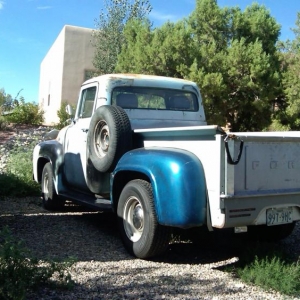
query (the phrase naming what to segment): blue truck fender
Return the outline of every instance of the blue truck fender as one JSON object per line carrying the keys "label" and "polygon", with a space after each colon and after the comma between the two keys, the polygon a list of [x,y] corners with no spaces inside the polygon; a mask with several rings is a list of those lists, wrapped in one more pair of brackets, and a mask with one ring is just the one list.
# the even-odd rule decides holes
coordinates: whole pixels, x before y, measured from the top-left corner
{"label": "blue truck fender", "polygon": [[[149,179],[153,189],[154,203],[159,224],[175,227],[186,228],[204,225],[206,221],[207,198],[206,183],[204,171],[202,164],[196,155],[190,152],[185,150],[174,148],[149,147],[132,150],[123,155],[112,174],[111,181],[112,190],[118,183],[117,177],[121,174],[125,177],[132,172],[141,174]],[[111,191],[111,198],[113,202],[117,201],[113,196],[115,192]]]}

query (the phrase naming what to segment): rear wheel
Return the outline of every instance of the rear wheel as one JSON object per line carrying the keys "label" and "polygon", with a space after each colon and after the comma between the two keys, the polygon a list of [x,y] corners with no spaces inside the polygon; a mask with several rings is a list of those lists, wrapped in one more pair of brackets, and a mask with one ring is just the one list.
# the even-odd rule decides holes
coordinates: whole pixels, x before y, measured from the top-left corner
{"label": "rear wheel", "polygon": [[139,258],[149,258],[163,254],[167,249],[169,243],[171,231],[168,227],[158,224],[154,204],[151,184],[143,180],[132,180],[124,188],[120,196],[117,212],[118,214],[118,224],[122,240],[125,247],[129,252]]}
{"label": "rear wheel", "polygon": [[64,205],[64,201],[61,199],[59,197],[56,193],[53,180],[53,175],[52,166],[50,163],[46,163],[43,170],[42,177],[41,187],[42,189],[43,207],[46,209],[51,210],[57,210],[61,209]]}

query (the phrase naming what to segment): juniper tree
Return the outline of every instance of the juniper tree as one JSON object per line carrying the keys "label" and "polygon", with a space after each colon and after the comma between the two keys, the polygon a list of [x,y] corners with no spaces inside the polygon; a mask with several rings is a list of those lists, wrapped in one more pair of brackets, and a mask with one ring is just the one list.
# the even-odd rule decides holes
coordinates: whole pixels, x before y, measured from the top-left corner
{"label": "juniper tree", "polygon": [[93,33],[93,43],[95,47],[95,55],[93,63],[99,74],[113,73],[117,62],[117,58],[121,50],[124,43],[124,35],[123,33],[124,27],[129,20],[134,19],[143,19],[151,12],[151,6],[148,0],[105,0],[105,7],[100,12],[99,19],[95,21],[97,29]]}
{"label": "juniper tree", "polygon": [[216,0],[197,0],[195,9],[189,17],[174,23],[169,22],[158,28],[152,29],[144,22],[137,22],[133,25],[128,23],[124,32],[125,42],[118,61],[117,70],[140,72],[151,74],[179,77],[196,81],[201,88],[208,122],[222,125],[227,122],[231,123],[234,130],[260,130],[271,124],[271,109],[272,101],[279,95],[280,77],[280,66],[276,46],[280,30],[280,26],[265,7],[254,3],[243,11],[238,7],[219,7]]}

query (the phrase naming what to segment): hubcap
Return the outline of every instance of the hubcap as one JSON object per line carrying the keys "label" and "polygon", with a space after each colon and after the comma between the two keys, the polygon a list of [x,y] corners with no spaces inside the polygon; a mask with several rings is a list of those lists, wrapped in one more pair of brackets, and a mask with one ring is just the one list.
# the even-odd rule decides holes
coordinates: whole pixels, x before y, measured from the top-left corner
{"label": "hubcap", "polygon": [[135,229],[140,230],[143,226],[143,210],[140,204],[139,204],[134,208],[133,213],[133,224],[135,228]]}
{"label": "hubcap", "polygon": [[47,172],[44,176],[43,187],[43,191],[45,199],[46,198],[48,197],[49,189],[48,190],[49,181],[49,177]]}
{"label": "hubcap", "polygon": [[127,199],[124,209],[123,217],[123,221],[124,227],[127,237],[133,242],[137,242],[141,237],[143,232],[144,226],[144,217],[143,208],[138,198],[134,197],[131,197]]}
{"label": "hubcap", "polygon": [[99,157],[104,157],[107,153],[109,149],[109,142],[110,138],[109,133],[109,128],[105,121],[101,121],[97,124],[95,132],[95,148],[96,152]]}

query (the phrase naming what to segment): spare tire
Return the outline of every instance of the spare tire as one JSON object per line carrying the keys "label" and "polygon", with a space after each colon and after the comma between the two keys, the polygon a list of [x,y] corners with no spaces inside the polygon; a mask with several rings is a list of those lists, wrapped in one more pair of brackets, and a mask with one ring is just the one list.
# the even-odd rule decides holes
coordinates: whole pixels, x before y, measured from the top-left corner
{"label": "spare tire", "polygon": [[87,159],[89,159],[97,170],[101,172],[112,172],[122,155],[124,154],[132,148],[132,132],[129,119],[125,111],[121,107],[105,105],[98,108],[93,115],[90,124],[87,139]]}

